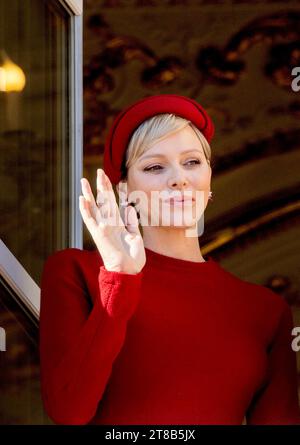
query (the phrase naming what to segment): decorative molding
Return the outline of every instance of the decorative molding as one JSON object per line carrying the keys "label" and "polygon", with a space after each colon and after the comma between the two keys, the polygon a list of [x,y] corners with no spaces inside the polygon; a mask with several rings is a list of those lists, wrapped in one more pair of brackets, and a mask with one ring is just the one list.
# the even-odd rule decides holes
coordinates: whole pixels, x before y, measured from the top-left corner
{"label": "decorative molding", "polygon": [[[281,224],[281,231],[282,229],[283,220],[290,221],[293,215],[300,216],[300,201],[296,199],[294,202],[287,203],[286,205],[282,205],[277,208],[271,209],[266,205],[265,206],[263,214],[238,224],[234,225],[233,221],[223,228],[216,232],[213,236],[214,237],[206,242],[204,238],[204,245],[201,252],[205,255],[209,255],[215,251],[222,248],[232,246],[232,243],[239,241],[240,246],[242,237],[250,240],[251,234],[255,236],[261,235],[264,228],[272,227],[272,231],[274,231],[274,226]],[[266,200],[266,202],[270,202],[270,200]]]}

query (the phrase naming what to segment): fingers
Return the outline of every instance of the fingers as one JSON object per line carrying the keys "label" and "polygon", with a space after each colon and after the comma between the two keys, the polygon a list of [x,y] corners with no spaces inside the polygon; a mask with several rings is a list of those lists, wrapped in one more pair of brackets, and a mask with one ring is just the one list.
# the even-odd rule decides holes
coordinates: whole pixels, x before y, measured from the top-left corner
{"label": "fingers", "polygon": [[123,182],[117,184],[116,188],[120,199],[121,204],[122,203],[127,201],[128,197],[127,185]]}
{"label": "fingers", "polygon": [[112,184],[111,183],[108,177],[102,169],[97,169],[97,202],[105,202],[105,208],[108,212],[108,216],[112,218],[111,221],[115,221],[115,224],[124,226],[123,221],[120,214]]}
{"label": "fingers", "polygon": [[102,175],[104,182],[105,185],[107,190],[112,192],[113,194],[114,192],[111,182],[108,177],[105,173],[103,169],[99,169],[98,168],[97,173],[101,175],[100,176]]}
{"label": "fingers", "polygon": [[114,216],[115,210],[115,204],[114,202],[115,198],[112,186],[109,180],[102,169],[97,169],[96,185],[97,189],[97,196],[96,201],[98,205],[100,204],[101,213],[104,217],[104,209],[105,211],[105,216],[110,217]]}
{"label": "fingers", "polygon": [[94,223],[106,223],[124,227],[124,223],[119,211],[112,185],[109,179],[102,169],[97,169],[96,183],[97,193],[96,201],[95,199],[88,180],[84,178],[81,179],[82,191],[83,195],[80,199],[80,211],[82,209],[86,219],[91,225],[90,218],[94,218]]}
{"label": "fingers", "polygon": [[94,196],[91,189],[89,182],[86,178],[82,178],[81,180],[82,192],[85,199],[89,204],[90,206],[90,210],[91,216],[93,216],[96,220],[96,216],[98,209],[98,208],[95,201]]}
{"label": "fingers", "polygon": [[119,198],[119,202],[120,208],[119,206],[119,211],[124,222],[126,221],[125,211],[126,207],[128,204],[128,194],[127,187],[126,183],[122,182],[119,182],[116,187]]}
{"label": "fingers", "polygon": [[104,181],[104,174],[101,169],[97,169],[96,184],[97,192],[97,196],[96,200],[97,204],[102,203],[106,202],[105,201],[106,196],[104,196],[105,188],[106,188],[105,185],[106,185]]}
{"label": "fingers", "polygon": [[79,207],[83,220],[91,234],[93,233],[93,232],[96,228],[96,224],[95,220],[91,214],[89,206],[89,204],[86,200],[84,196],[80,195],[82,196],[79,196]]}
{"label": "fingers", "polygon": [[125,208],[125,222],[126,228],[128,232],[135,235],[140,234],[138,217],[137,216],[136,210],[130,205]]}

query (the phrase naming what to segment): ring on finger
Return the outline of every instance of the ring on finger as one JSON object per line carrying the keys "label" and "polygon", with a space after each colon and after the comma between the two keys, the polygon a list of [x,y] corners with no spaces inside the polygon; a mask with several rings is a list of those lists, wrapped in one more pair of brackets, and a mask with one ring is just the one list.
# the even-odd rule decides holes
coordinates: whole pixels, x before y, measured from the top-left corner
{"label": "ring on finger", "polygon": [[98,198],[96,201],[96,204],[99,208],[103,206],[107,203],[108,199],[104,199],[104,201],[102,200],[101,202]]}

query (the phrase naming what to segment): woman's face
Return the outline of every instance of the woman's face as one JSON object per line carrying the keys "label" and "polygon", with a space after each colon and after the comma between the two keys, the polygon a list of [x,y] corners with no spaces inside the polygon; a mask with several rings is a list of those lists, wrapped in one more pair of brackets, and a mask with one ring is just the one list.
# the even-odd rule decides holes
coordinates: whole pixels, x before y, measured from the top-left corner
{"label": "woman's face", "polygon": [[[129,201],[137,202],[137,209],[140,213],[142,226],[144,225],[147,217],[148,225],[161,225],[162,221],[162,215],[167,215],[167,224],[162,225],[183,226],[187,227],[195,224],[203,213],[207,205],[211,179],[211,168],[206,158],[200,141],[192,128],[188,126],[152,146],[128,169],[126,183]],[[172,195],[178,198],[186,197],[195,199],[195,202],[188,199],[184,202],[175,202],[169,199]],[[158,218],[158,223],[150,224],[154,217]],[[141,195],[144,199],[135,199]],[[156,195],[152,193],[156,190]]]}

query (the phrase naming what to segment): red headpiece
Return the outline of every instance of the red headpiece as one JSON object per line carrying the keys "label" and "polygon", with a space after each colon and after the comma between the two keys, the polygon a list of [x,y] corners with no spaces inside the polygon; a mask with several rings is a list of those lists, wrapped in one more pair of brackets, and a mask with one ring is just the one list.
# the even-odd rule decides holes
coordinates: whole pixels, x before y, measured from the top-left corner
{"label": "red headpiece", "polygon": [[165,113],[171,113],[190,120],[203,134],[209,143],[214,135],[214,126],[212,121],[202,106],[194,100],[184,96],[172,94],[163,94],[147,97],[139,100],[130,105],[117,115],[109,131],[105,144],[103,167],[112,184],[116,184],[120,181],[122,173],[122,165],[127,147],[131,137],[136,128],[145,120],[158,114]]}

